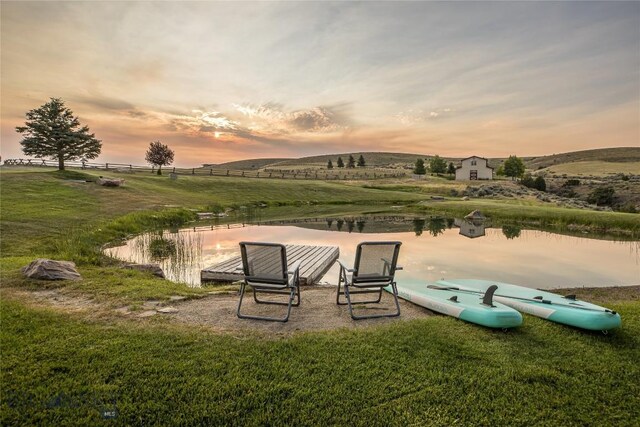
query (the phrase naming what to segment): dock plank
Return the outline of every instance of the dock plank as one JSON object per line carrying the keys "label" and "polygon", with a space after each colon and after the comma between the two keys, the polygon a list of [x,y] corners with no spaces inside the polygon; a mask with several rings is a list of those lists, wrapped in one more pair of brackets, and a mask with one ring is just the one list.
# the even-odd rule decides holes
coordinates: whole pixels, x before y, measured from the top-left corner
{"label": "dock plank", "polygon": [[[312,284],[318,281],[328,270],[339,257],[339,248],[335,246],[293,245],[286,245],[287,257],[288,266],[290,266],[299,260],[301,261],[300,274],[301,284]],[[230,259],[206,268],[201,271],[201,282],[222,282],[242,280],[243,274],[235,270],[237,266],[242,264],[242,257],[239,255]],[[258,262],[263,261],[262,267],[268,261],[267,257],[258,258]],[[275,265],[270,270],[274,272],[280,267]]]}

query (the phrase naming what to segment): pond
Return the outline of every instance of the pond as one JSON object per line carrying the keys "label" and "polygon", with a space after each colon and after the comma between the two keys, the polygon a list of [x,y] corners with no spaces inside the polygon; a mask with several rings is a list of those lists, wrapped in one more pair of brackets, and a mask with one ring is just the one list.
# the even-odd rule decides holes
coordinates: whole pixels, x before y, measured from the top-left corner
{"label": "pond", "polygon": [[[123,245],[106,249],[108,255],[130,262],[160,264],[168,279],[200,287],[200,270],[239,255],[238,241],[278,242],[283,244],[338,245],[341,259],[352,265],[357,243],[369,240],[402,240],[399,262],[405,269],[397,274],[397,281],[433,281],[445,278],[471,278],[493,280],[542,289],[569,287],[598,287],[636,285],[640,283],[640,241],[616,241],[564,235],[541,230],[521,229],[516,226],[493,227],[485,223],[443,218],[363,217],[355,218],[296,220],[255,224],[231,224],[194,227],[178,230],[146,233],[131,239]],[[336,263],[323,277],[322,282],[337,284],[338,268]]]}

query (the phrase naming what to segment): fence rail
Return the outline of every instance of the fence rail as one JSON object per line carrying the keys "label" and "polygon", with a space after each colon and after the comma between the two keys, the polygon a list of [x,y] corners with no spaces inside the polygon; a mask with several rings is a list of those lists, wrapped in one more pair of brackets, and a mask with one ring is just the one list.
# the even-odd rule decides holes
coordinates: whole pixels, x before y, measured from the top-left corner
{"label": "fence rail", "polygon": [[[275,170],[251,171],[227,169],[216,169],[212,167],[188,168],[174,168],[163,168],[163,171],[177,175],[238,177],[253,178],[327,180],[365,180],[406,177],[406,172],[387,173],[374,170],[376,169],[337,171],[319,170],[315,171]],[[157,169],[153,167],[116,163],[101,163],[70,161],[65,161],[65,167],[87,170],[102,170],[123,173],[156,173]],[[44,159],[6,159],[2,165],[7,166],[58,167],[58,162]]]}

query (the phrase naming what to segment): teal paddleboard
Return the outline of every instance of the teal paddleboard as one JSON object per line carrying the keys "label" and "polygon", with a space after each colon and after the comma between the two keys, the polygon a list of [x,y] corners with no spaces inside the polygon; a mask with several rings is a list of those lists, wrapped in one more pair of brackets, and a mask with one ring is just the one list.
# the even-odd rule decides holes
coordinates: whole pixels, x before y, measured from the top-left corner
{"label": "teal paddleboard", "polygon": [[[433,311],[451,316],[469,322],[492,328],[500,328],[505,329],[520,326],[523,318],[519,312],[498,302],[493,301],[491,305],[483,304],[483,295],[479,295],[462,292],[453,292],[427,288],[427,283],[403,283],[397,285],[399,297],[403,299]],[[391,292],[390,288],[385,289]]]}
{"label": "teal paddleboard", "polygon": [[549,292],[510,284],[492,281],[468,279],[457,279],[453,280],[441,280],[435,283],[440,289],[449,288],[451,292],[466,292],[472,295],[480,295],[493,285],[497,285],[497,289],[494,294],[494,300],[522,312],[555,322],[589,330],[606,331],[621,327],[621,318],[618,313],[600,306],[576,299],[572,296],[563,296]]}

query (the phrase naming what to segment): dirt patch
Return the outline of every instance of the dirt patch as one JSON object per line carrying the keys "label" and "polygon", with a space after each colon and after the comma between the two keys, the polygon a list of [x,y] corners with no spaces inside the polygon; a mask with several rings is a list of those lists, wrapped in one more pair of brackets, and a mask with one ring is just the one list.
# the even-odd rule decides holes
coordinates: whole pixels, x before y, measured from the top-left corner
{"label": "dirt patch", "polygon": [[[318,331],[345,328],[360,328],[425,317],[434,314],[428,310],[400,300],[401,317],[369,319],[355,321],[349,315],[347,306],[338,306],[335,301],[336,295],[336,287],[322,286],[321,287],[303,288],[301,294],[301,306],[293,308],[288,323],[241,319],[236,316],[238,301],[238,294],[214,295],[173,305],[179,311],[167,315],[179,322],[209,326],[220,331],[253,331],[271,334],[288,334],[300,331]],[[243,303],[243,313],[273,316],[285,315],[286,307],[256,304],[249,294]],[[396,310],[391,295],[384,291],[382,302],[378,304],[370,304],[365,308],[359,309],[356,314],[390,313]]]}

